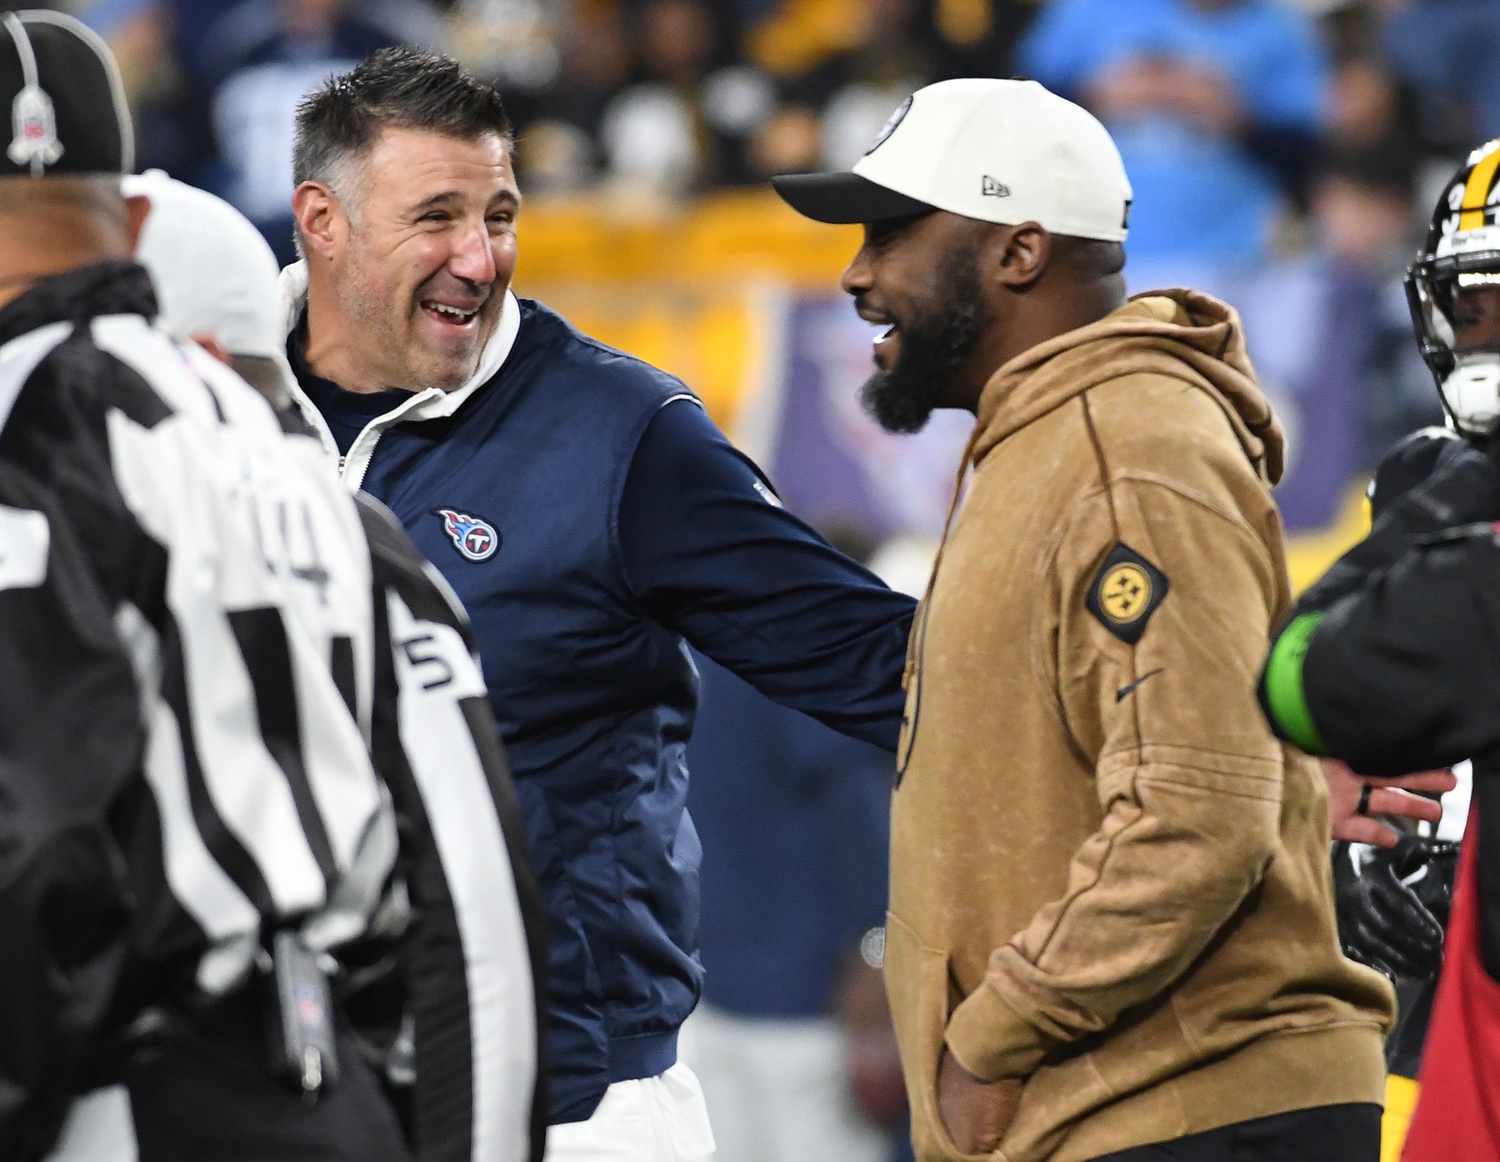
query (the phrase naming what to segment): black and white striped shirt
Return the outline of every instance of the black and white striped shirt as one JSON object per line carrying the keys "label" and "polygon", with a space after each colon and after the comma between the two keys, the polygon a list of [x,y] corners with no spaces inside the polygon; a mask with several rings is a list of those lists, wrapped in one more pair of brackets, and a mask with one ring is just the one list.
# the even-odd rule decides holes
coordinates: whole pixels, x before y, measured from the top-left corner
{"label": "black and white striped shirt", "polygon": [[49,278],[0,312],[0,1095],[0,1158],[42,1157],[102,1128],[78,1120],[117,1117],[121,1158],[135,1158],[127,1103],[72,1103],[96,1070],[99,1045],[153,1003],[207,1004],[249,987],[271,932],[294,927],[317,952],[390,943],[416,1045],[414,1118],[418,1157],[503,1162],[540,1157],[537,1029],[542,925],[510,787],[465,621],[443,584],[383,509],[348,497],[312,440],[284,436],[269,405],[217,361],[153,328],[150,284],[140,267],[116,261]]}

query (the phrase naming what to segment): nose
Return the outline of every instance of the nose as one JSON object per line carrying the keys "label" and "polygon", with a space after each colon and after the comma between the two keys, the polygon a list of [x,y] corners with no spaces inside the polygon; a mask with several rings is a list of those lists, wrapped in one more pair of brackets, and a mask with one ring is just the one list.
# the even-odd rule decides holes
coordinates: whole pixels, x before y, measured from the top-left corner
{"label": "nose", "polygon": [[490,286],[496,281],[497,265],[494,249],[494,241],[484,223],[480,222],[475,226],[465,230],[454,240],[454,248],[448,264],[450,274],[471,284]]}
{"label": "nose", "polygon": [[873,285],[873,274],[866,247],[862,246],[845,269],[840,279],[840,287],[851,296],[857,296],[870,290]]}

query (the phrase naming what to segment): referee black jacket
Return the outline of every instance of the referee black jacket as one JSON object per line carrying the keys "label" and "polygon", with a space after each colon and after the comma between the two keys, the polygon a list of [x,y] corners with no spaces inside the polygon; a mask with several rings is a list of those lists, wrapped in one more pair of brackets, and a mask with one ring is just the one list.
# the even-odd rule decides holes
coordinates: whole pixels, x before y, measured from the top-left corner
{"label": "referee black jacket", "polygon": [[[289,928],[340,963],[385,948],[395,962],[396,1004],[414,1038],[413,1154],[424,1159],[512,1162],[541,1156],[537,1021],[541,947],[536,891],[524,862],[514,800],[465,620],[445,588],[384,511],[348,496],[309,439],[284,436],[269,405],[224,367],[151,326],[155,300],[143,269],[112,261],[47,279],[0,311],[0,1158],[44,1158],[59,1136],[112,1142],[132,1135],[129,1104],[74,1100],[110,1087],[110,1051],[146,1012],[207,1009],[253,990],[270,935]],[[119,1125],[78,1126],[82,1108]]]}

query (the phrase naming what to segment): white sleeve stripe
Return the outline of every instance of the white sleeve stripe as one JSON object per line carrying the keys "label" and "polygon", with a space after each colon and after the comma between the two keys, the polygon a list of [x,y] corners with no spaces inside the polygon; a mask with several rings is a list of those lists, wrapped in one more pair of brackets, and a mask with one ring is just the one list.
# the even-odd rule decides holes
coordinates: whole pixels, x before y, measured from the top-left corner
{"label": "white sleeve stripe", "polygon": [[259,916],[254,906],[211,855],[196,825],[190,799],[179,723],[159,695],[160,656],[158,635],[135,606],[126,604],[117,612],[116,625],[142,690],[143,714],[147,735],[143,770],[155,800],[163,838],[164,873],[174,896],[213,943],[259,929]]}
{"label": "white sleeve stripe", "polygon": [[173,556],[167,599],[179,626],[192,738],[206,791],[220,820],[251,856],[260,871],[279,915],[296,915],[322,905],[328,888],[306,835],[286,776],[269,752],[260,736],[251,681],[236,640],[221,610],[201,606],[183,592],[192,582],[175,576],[184,553]]}
{"label": "white sleeve stripe", "polygon": [[[186,704],[177,706],[171,693],[166,694],[181,722],[191,784],[197,771],[214,815],[256,864],[253,875],[226,868],[258,906],[272,906],[276,915],[297,915],[322,905],[328,887],[304,832],[288,780],[261,738],[252,681],[224,608],[226,591],[237,585],[264,604],[275,600],[269,582],[252,576],[243,525],[215,489],[198,488],[198,425],[179,414],[147,430],[117,410],[106,415],[117,487],[148,535],[170,548],[165,598],[176,626],[175,651],[163,643],[168,674],[180,663]],[[250,878],[261,878],[271,899],[261,900]]]}
{"label": "white sleeve stripe", "polygon": [[[330,665],[295,619],[285,618],[285,626],[294,675],[304,774],[321,818],[340,873],[350,871],[375,814],[387,811],[364,737],[335,682]],[[363,590],[357,595],[365,623],[369,621],[369,582],[366,570]],[[351,556],[368,557],[363,543],[346,547]]]}
{"label": "white sleeve stripe", "polygon": [[[399,734],[428,818],[450,892],[464,950],[471,1028],[474,1080],[474,1162],[514,1162],[530,1153],[530,1103],[516,1098],[533,1090],[537,1060],[535,997],[526,935],[508,849],[483,765],[475,746],[459,699],[483,692],[482,678],[459,633],[451,627],[419,620],[397,594],[388,598],[397,679]],[[416,651],[402,646],[415,640],[422,644]],[[452,676],[446,682],[437,681],[444,669]]]}

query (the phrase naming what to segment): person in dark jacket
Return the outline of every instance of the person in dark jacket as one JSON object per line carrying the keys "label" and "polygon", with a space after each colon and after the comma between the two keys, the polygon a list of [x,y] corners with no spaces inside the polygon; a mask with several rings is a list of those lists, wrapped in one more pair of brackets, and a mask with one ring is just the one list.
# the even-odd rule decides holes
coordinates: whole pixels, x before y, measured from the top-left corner
{"label": "person in dark jacket", "polygon": [[444,57],[389,49],[315,92],[299,111],[294,208],[304,260],[283,273],[289,354],[305,411],[339,461],[344,482],[386,502],[468,607],[551,918],[551,1158],[704,1159],[714,1148],[697,1081],[677,1062],[676,1033],[702,991],[697,953],[699,840],[686,809],[686,752],[698,682],[683,639],[768,695],[854,737],[894,751],[902,714],[901,678],[914,601],[889,590],[784,509],[766,477],[722,437],[690,390],[669,375],[585,336],[543,305],[510,294],[519,204],[500,98]]}
{"label": "person in dark jacket", "polygon": [[[1418,1101],[1403,1158],[1428,1162],[1491,1159],[1500,1148],[1500,1127],[1483,1100],[1500,1072],[1500,916],[1495,887],[1500,849],[1500,808],[1495,799],[1494,754],[1500,738],[1494,691],[1500,687],[1500,654],[1494,631],[1500,623],[1500,539],[1493,524],[1500,515],[1500,471],[1485,453],[1471,450],[1399,499],[1374,526],[1372,533],[1302,597],[1274,642],[1261,682],[1262,704],[1277,734],[1312,753],[1337,757],[1367,776],[1394,776],[1451,765],[1473,757],[1475,772],[1470,820],[1465,832],[1443,955],[1443,966],[1421,1055]],[[1360,811],[1379,813],[1375,792]],[[1403,933],[1402,946],[1421,942],[1419,933]]]}
{"label": "person in dark jacket", "polygon": [[[1473,791],[1442,957],[1442,970],[1421,1049],[1420,1094],[1402,1156],[1410,1162],[1477,1162],[1500,1153],[1500,1124],[1488,1100],[1500,1071],[1500,804],[1496,797],[1495,754],[1500,742],[1500,650],[1495,633],[1500,624],[1500,474],[1494,428],[1500,389],[1500,222],[1496,218],[1500,140],[1475,150],[1439,202],[1427,248],[1407,282],[1418,336],[1455,428],[1477,439],[1434,441],[1425,450],[1431,473],[1385,507],[1368,536],[1304,594],[1274,640],[1260,683],[1261,704],[1277,734],[1310,752],[1334,756],[1366,775],[1391,776],[1473,760]],[[1386,944],[1430,954],[1437,923],[1398,897],[1368,900],[1362,920],[1385,928]],[[1419,458],[1421,443],[1403,450],[1402,460]],[[1432,876],[1439,870],[1430,862],[1413,870]]]}

